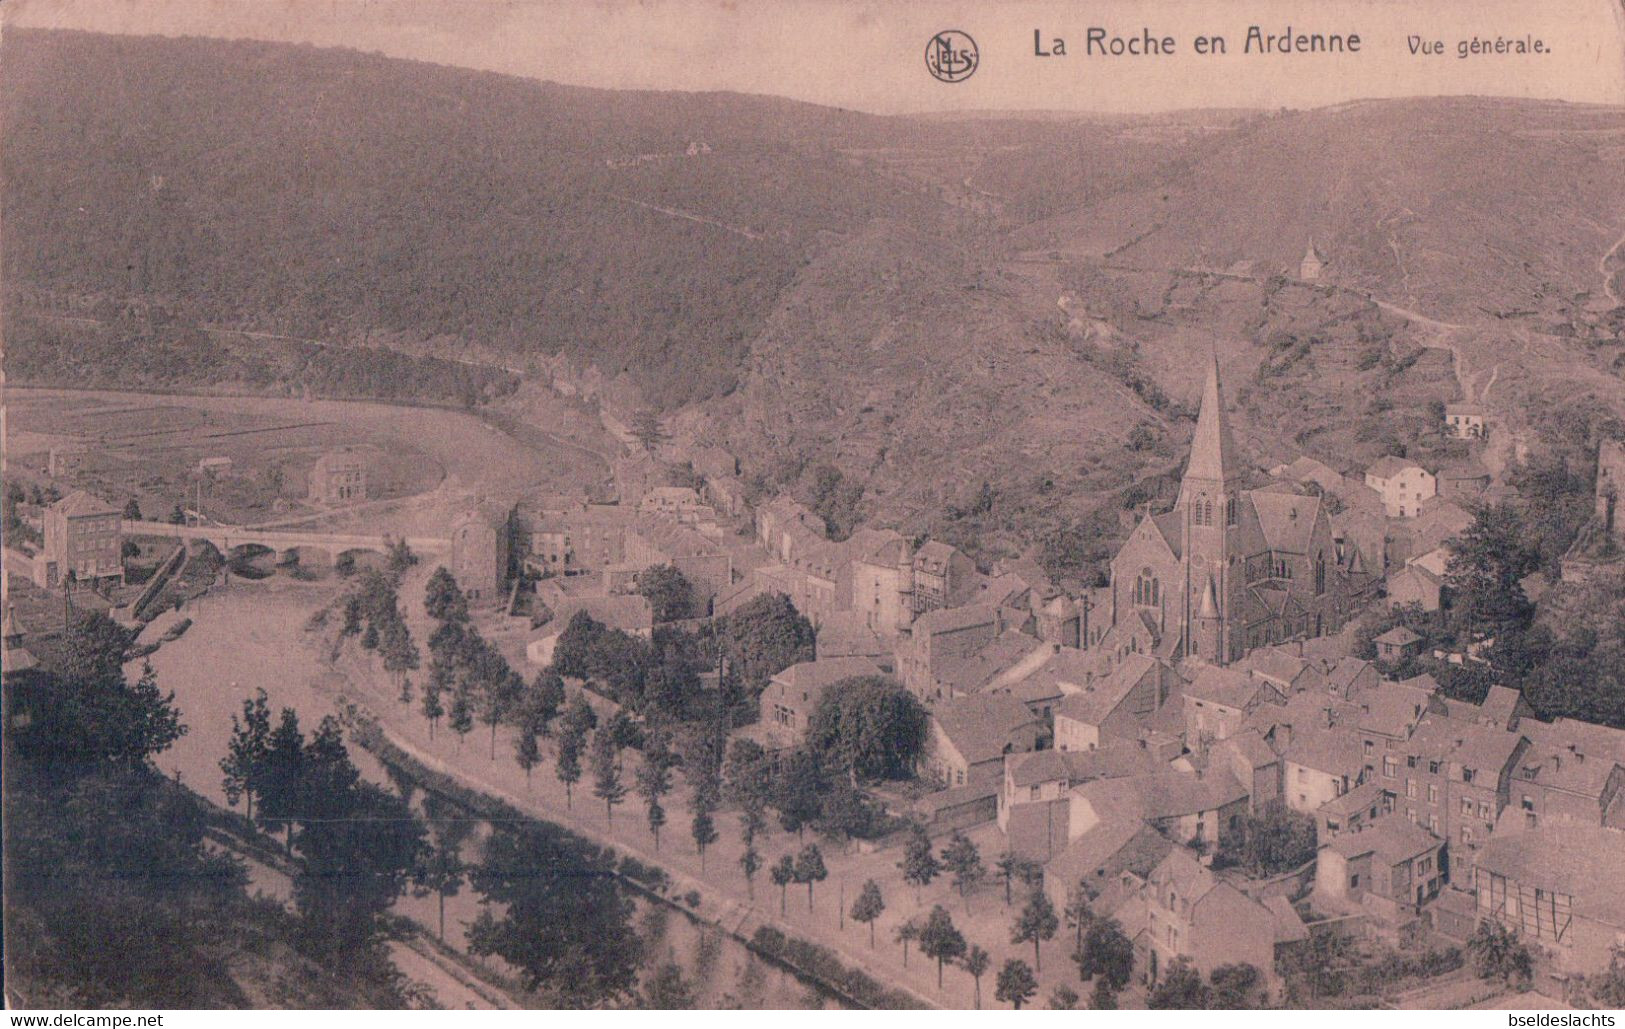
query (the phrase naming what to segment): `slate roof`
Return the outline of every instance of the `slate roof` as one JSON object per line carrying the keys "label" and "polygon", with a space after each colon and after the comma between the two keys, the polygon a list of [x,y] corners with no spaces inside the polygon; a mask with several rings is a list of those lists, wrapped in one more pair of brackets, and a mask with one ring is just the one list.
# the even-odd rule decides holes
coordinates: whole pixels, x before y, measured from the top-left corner
{"label": "slate roof", "polygon": [[1250,492],[1251,502],[1257,513],[1266,544],[1272,550],[1295,554],[1307,554],[1321,501],[1318,496],[1259,490]]}
{"label": "slate roof", "polygon": [[1625,930],[1625,893],[1618,888],[1625,879],[1625,831],[1577,823],[1547,822],[1536,828],[1513,832],[1496,831],[1476,855],[1477,866],[1524,884],[1572,896],[1574,916],[1596,920]]}
{"label": "slate roof", "polygon": [[1057,718],[1064,717],[1088,725],[1098,726],[1127,696],[1144,677],[1156,673],[1158,662],[1146,654],[1130,654],[1105,677],[1083,686],[1080,690],[1065,697],[1054,713]]}
{"label": "slate roof", "polygon": [[977,691],[1001,674],[1038,651],[1048,649],[1048,645],[1036,638],[1015,632],[1005,632],[995,637],[970,655],[947,657],[933,660],[931,672],[935,679],[956,693],[967,693]]}
{"label": "slate roof", "polygon": [[70,518],[77,517],[119,514],[119,509],[83,490],[75,490],[50,506],[50,510]]}
{"label": "slate roof", "polygon": [[1418,634],[1404,626],[1396,626],[1374,638],[1373,642],[1378,644],[1398,646],[1403,647],[1422,640]]}
{"label": "slate roof", "polygon": [[1371,823],[1364,829],[1358,832],[1340,834],[1323,844],[1346,858],[1355,858],[1365,854],[1373,854],[1390,866],[1417,857],[1440,845],[1442,841],[1408,819],[1394,814],[1390,814]]}
{"label": "slate roof", "polygon": [[1204,665],[1185,689],[1185,697],[1240,710],[1244,709],[1256,699],[1260,691],[1266,688],[1264,683],[1243,671],[1212,665]]}
{"label": "slate roof", "polygon": [[1294,726],[1291,740],[1283,754],[1286,761],[1332,775],[1355,777],[1363,766],[1363,747],[1356,735],[1345,729],[1301,729]]}
{"label": "slate roof", "polygon": [[1382,479],[1390,479],[1406,469],[1422,467],[1415,462],[1391,455],[1379,459],[1367,467],[1367,475]]}
{"label": "slate roof", "polygon": [[976,604],[930,611],[919,616],[913,623],[912,635],[917,640],[925,636],[956,631],[984,624],[994,624],[997,618],[996,610],[992,605]]}
{"label": "slate roof", "polygon": [[840,657],[796,663],[771,678],[792,690],[819,691],[839,681],[860,676],[877,676],[881,674],[880,669],[871,661],[863,657]]}
{"label": "slate roof", "polygon": [[930,710],[931,717],[963,758],[971,765],[1001,757],[1012,732],[1036,721],[1027,707],[1018,700],[1005,694],[978,694],[941,701]]}

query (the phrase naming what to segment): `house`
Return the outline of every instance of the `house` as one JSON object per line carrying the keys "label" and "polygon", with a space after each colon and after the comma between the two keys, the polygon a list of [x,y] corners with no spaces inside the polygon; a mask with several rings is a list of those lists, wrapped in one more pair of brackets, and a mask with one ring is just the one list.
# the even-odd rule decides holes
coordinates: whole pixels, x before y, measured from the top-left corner
{"label": "house", "polygon": [[1284,794],[1288,807],[1295,811],[1314,813],[1326,804],[1347,794],[1362,781],[1362,747],[1358,736],[1345,727],[1322,728],[1307,725],[1301,728],[1294,727],[1283,755]]}
{"label": "house", "polygon": [[986,605],[971,605],[928,612],[917,619],[908,634],[898,640],[894,650],[899,677],[906,687],[923,700],[933,700],[943,695],[936,675],[951,662],[971,657],[999,635],[1003,627],[998,608]]}
{"label": "house", "polygon": [[1325,676],[1318,663],[1302,655],[1301,643],[1263,648],[1249,654],[1242,666],[1254,676],[1273,686],[1282,697],[1289,697],[1308,690],[1320,691],[1326,687]]}
{"label": "house", "polygon": [[827,527],[821,518],[786,495],[781,495],[759,509],[756,514],[756,528],[758,541],[781,562],[789,564],[805,549],[827,540]]}
{"label": "house", "polygon": [[326,506],[340,506],[363,501],[367,498],[368,480],[368,461],[364,453],[357,447],[340,447],[327,451],[318,457],[309,476],[308,493],[311,502]]}
{"label": "house", "polygon": [[1063,752],[1051,749],[1006,756],[997,812],[1000,828],[1005,831],[1011,849],[1039,860],[1047,860],[1065,847],[1072,835],[1070,831],[1071,790],[1080,784],[1100,779],[1114,779],[1168,770],[1168,762],[1150,749],[1137,743],[1123,743],[1096,750]]}
{"label": "house", "polygon": [[1109,816],[1086,833],[1064,844],[1063,848],[1045,863],[1043,888],[1057,910],[1064,910],[1080,888],[1089,899],[1097,898],[1126,873],[1143,881],[1178,845],[1146,825],[1133,811],[1126,811],[1120,816]]}
{"label": "house", "polygon": [[1436,611],[1441,608],[1444,594],[1443,578],[1422,565],[1411,561],[1388,578],[1386,588],[1389,607],[1400,607],[1416,604],[1424,611]]}
{"label": "house", "polygon": [[1359,695],[1354,702],[1359,710],[1354,722],[1362,749],[1364,774],[1368,777],[1377,773],[1379,765],[1386,774],[1403,755],[1403,746],[1434,701],[1433,689],[1437,687],[1430,677],[1421,676],[1403,683],[1385,682]]}
{"label": "house", "polygon": [[1385,512],[1389,518],[1413,518],[1420,514],[1423,502],[1437,495],[1437,485],[1435,476],[1414,462],[1392,456],[1380,459],[1367,468],[1364,477],[1365,484],[1375,490],[1381,496]]}
{"label": "house", "polygon": [[3,628],[0,628],[0,642],[3,642],[3,659],[0,664],[5,674],[13,674],[37,667],[38,661],[25,645],[25,634],[20,622],[16,618],[13,607],[8,600],[6,604],[3,619]]}
{"label": "house", "polygon": [[1490,471],[1477,461],[1468,461],[1450,464],[1440,468],[1436,476],[1438,496],[1451,500],[1471,503],[1476,502],[1490,485],[1492,477]]}
{"label": "house", "polygon": [[1395,798],[1393,793],[1379,781],[1371,780],[1357,786],[1340,796],[1326,802],[1315,812],[1318,841],[1323,844],[1332,837],[1344,832],[1359,832],[1380,818],[1393,812]]}
{"label": "house", "polygon": [[1346,487],[1343,476],[1335,469],[1321,461],[1305,456],[1300,456],[1291,462],[1273,467],[1267,472],[1271,477],[1291,482],[1317,484],[1324,493],[1338,493]]}
{"label": "house", "polygon": [[1167,701],[1171,687],[1178,681],[1174,672],[1162,662],[1146,654],[1132,654],[1103,678],[1077,686],[1074,692],[1062,697],[1054,712],[1055,747],[1063,751],[1085,751],[1104,746],[1109,740],[1132,741],[1138,738],[1143,721]]}
{"label": "house", "polygon": [[1437,896],[1447,881],[1443,858],[1444,842],[1406,819],[1393,814],[1370,823],[1362,831],[1341,833],[1324,842],[1318,850],[1314,898],[1322,905],[1349,913],[1364,910],[1383,926],[1393,929],[1412,921],[1425,903]]}
{"label": "house", "polygon": [[1392,666],[1414,657],[1421,652],[1423,640],[1418,634],[1404,626],[1396,626],[1373,639],[1379,663]]}
{"label": "house", "polygon": [[1248,793],[1249,809],[1255,813],[1282,799],[1284,768],[1282,760],[1268,744],[1258,730],[1249,728],[1226,737],[1210,750],[1207,769],[1225,769],[1241,783]]}
{"label": "house", "polygon": [[33,582],[42,588],[54,589],[66,582],[94,587],[123,581],[122,548],[122,516],[119,509],[82,490],[75,490],[45,509],[43,515],[43,543],[40,553],[33,559]]}
{"label": "house", "polygon": [[529,664],[544,666],[552,663],[558,640],[577,614],[583,613],[608,628],[647,640],[652,635],[653,623],[652,607],[646,597],[634,594],[613,594],[615,595],[555,597],[547,601],[553,614],[536,637],[526,644],[526,659]]}
{"label": "house", "polygon": [[1445,405],[1445,425],[1448,432],[1454,438],[1467,440],[1482,439],[1485,435],[1485,413],[1482,405],[1466,402],[1458,402]]}
{"label": "house", "polygon": [[1558,820],[1625,829],[1625,731],[1566,718],[1547,723],[1527,718],[1519,720],[1518,731],[1532,743],[1520,759],[1509,784],[1509,803],[1527,829]]}
{"label": "house", "polygon": [[481,503],[464,513],[453,523],[448,570],[471,603],[494,604],[505,600],[509,581],[512,533],[512,509],[491,503]]}
{"label": "house", "polygon": [[860,657],[870,660],[885,670],[892,668],[894,659],[892,647],[867,626],[860,612],[838,611],[826,617],[817,628],[815,651],[817,658]]}
{"label": "house", "polygon": [[1218,845],[1224,836],[1237,830],[1248,811],[1248,790],[1225,768],[1209,768],[1205,773],[1165,770],[1116,778],[1093,779],[1072,789],[1068,823],[1072,839],[1088,831],[1113,805],[1132,804],[1142,820],[1173,840],[1201,848]]}
{"label": "house", "polygon": [[814,711],[829,686],[847,679],[882,675],[880,669],[871,661],[862,657],[838,657],[797,663],[772,676],[759,699],[760,723],[763,727],[763,737],[779,748],[791,748],[803,742]]}
{"label": "house", "polygon": [[1326,673],[1326,683],[1328,691],[1334,695],[1346,699],[1350,699],[1359,693],[1378,685],[1382,679],[1380,673],[1371,662],[1352,657],[1344,657]]}
{"label": "house", "polygon": [[1205,744],[1223,739],[1242,729],[1248,715],[1262,704],[1282,703],[1286,699],[1272,683],[1247,671],[1208,665],[1203,666],[1185,689],[1183,697],[1187,739],[1192,749],[1198,749]]}
{"label": "house", "polygon": [[1619,885],[1625,882],[1625,831],[1570,823],[1555,822],[1530,829],[1514,824],[1511,831],[1499,831],[1480,851],[1472,880],[1477,918],[1496,921],[1516,933],[1563,974],[1595,974],[1607,971],[1616,962],[1625,938],[1625,896]]}
{"label": "house", "polygon": [[974,583],[975,567],[969,558],[950,545],[937,541],[928,541],[912,557],[913,589],[913,606],[916,614],[937,610],[963,602],[963,592]]}
{"label": "house", "polygon": [[1257,968],[1267,983],[1275,980],[1276,917],[1268,908],[1203,866],[1187,849],[1175,847],[1146,878],[1141,893],[1148,910],[1142,948],[1137,946],[1146,983],[1153,984],[1180,958],[1186,958],[1204,978],[1221,965],[1244,963]]}
{"label": "house", "polygon": [[1308,282],[1318,281],[1322,276],[1328,263],[1326,259],[1319,251],[1311,238],[1305,253],[1301,259],[1298,269],[1298,279]]}
{"label": "house", "polygon": [[1395,794],[1395,811],[1449,843],[1456,871],[1469,878],[1476,851],[1490,836],[1508,802],[1511,781],[1530,744],[1522,735],[1430,712],[1402,746],[1403,760],[1391,762],[1385,754],[1380,781]]}
{"label": "house", "polygon": [[1036,750],[1048,730],[1019,700],[1002,693],[966,696],[940,701],[931,708],[927,739],[920,761],[922,772],[948,787],[987,784],[997,785],[1002,774],[1004,754]]}

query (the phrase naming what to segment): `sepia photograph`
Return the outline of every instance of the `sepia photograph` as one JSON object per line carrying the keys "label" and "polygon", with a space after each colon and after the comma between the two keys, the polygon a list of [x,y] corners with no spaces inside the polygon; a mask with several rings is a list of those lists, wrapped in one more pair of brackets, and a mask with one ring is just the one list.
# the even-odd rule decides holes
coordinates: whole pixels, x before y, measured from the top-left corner
{"label": "sepia photograph", "polygon": [[0,6],[0,481],[2,495],[4,994],[12,1026],[204,1027],[226,1011],[412,1011],[463,1025],[497,1011],[652,1011],[1063,1010],[1164,1028],[1182,1011],[1456,1011],[1464,1024],[1611,1026],[1625,991],[1625,0],[588,0],[9,0]]}

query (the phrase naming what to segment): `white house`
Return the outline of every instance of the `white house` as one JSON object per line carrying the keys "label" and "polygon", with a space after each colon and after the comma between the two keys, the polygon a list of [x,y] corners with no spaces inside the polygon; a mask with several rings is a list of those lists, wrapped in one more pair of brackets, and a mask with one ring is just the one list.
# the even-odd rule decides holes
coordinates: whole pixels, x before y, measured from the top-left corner
{"label": "white house", "polygon": [[1382,498],[1386,515],[1391,518],[1414,518],[1420,513],[1423,502],[1435,496],[1437,492],[1436,477],[1418,464],[1398,457],[1389,456],[1380,459],[1367,469],[1364,478],[1366,485],[1377,491]]}

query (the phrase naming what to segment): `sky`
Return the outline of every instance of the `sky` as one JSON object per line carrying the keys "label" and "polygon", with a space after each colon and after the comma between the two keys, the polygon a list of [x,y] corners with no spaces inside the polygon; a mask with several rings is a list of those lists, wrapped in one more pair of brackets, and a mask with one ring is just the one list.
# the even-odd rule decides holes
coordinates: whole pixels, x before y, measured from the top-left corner
{"label": "sky", "polygon": [[[768,94],[884,114],[986,110],[1054,110],[1122,113],[1217,107],[1308,108],[1365,98],[1430,95],[1493,95],[1625,105],[1625,0],[1099,0],[1093,3],[966,0],[513,0],[9,0],[0,9],[5,26],[76,28],[107,32],[252,38],[344,47],[571,84],[613,88],[724,90]],[[1268,34],[1359,34],[1358,54],[1242,54],[1251,25]],[[976,40],[979,67],[964,81],[941,83],[929,75],[924,57],[927,41],[950,27]],[[1174,54],[1157,56],[1085,54],[1090,28],[1118,37],[1175,37]],[[1473,39],[1540,40],[1546,53],[1457,55],[1457,45]],[[1223,56],[1196,54],[1196,35],[1222,35],[1229,47]],[[1060,36],[1068,55],[1038,56],[1033,31],[1048,52]],[[1437,40],[1444,53],[1411,53]]]}

